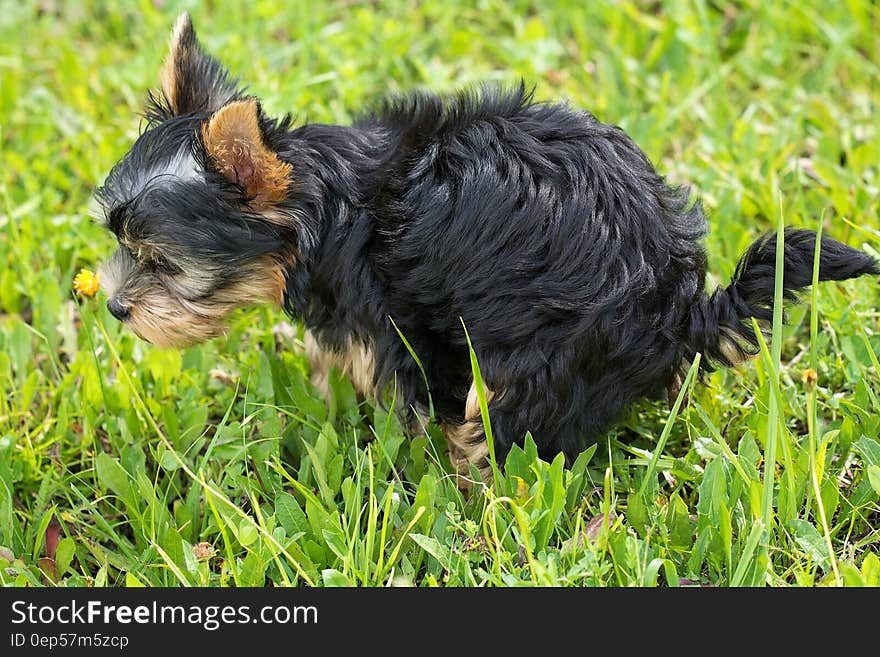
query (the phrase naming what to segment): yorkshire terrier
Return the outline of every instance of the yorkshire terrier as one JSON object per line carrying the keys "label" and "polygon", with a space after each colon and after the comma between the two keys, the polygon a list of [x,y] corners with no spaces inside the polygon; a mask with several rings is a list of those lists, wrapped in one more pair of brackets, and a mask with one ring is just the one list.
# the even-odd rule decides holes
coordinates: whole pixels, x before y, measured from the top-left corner
{"label": "yorkshire terrier", "polygon": [[[562,103],[536,102],[524,88],[487,88],[443,98],[423,91],[387,101],[349,126],[310,124],[294,127],[290,116],[272,119],[198,43],[188,15],[178,18],[160,77],[161,93],[151,93],[145,112],[146,128],[96,193],[120,246],[103,269],[109,312],[147,342],[162,347],[184,347],[224,333],[224,319],[236,308],[262,302],[277,304],[303,324],[313,383],[327,395],[327,374],[333,366],[345,372],[359,393],[379,399],[394,380],[398,408],[426,416],[430,400],[448,441],[451,462],[461,476],[488,475],[488,449],[471,369],[465,326],[483,374],[497,462],[530,431],[543,458],[562,452],[570,458],[599,438],[632,402],[673,392],[698,351],[702,370],[734,365],[757,352],[751,317],[765,325],[773,313],[776,236],[761,236],[743,255],[729,285],[706,294],[705,214],[683,189],[668,185],[636,144],[620,129]],[[811,230],[785,230],[783,286],[787,298],[811,283],[816,235]],[[874,258],[823,236],[818,280],[843,280],[880,271]],[[400,334],[420,359],[424,376]]]}

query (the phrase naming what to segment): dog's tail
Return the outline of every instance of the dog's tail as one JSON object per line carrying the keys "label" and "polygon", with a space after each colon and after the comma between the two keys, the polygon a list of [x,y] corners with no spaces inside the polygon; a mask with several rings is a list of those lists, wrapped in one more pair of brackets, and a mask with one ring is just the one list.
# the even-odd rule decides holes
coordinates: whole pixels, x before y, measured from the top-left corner
{"label": "dog's tail", "polygon": [[[688,349],[683,357],[692,359],[697,350],[703,354],[701,370],[712,371],[715,367],[735,365],[757,353],[758,344],[753,327],[749,318],[753,317],[765,326],[772,319],[775,283],[776,255],[776,233],[767,233],[752,244],[738,263],[731,284],[724,288],[719,288],[710,296],[704,293],[691,310],[686,341]],[[810,285],[812,281],[816,235],[815,231],[787,228],[784,232],[784,253],[783,294],[786,299],[795,299],[795,292]],[[851,279],[865,274],[879,275],[880,269],[877,260],[863,252],[822,235],[818,276],[818,281]]]}

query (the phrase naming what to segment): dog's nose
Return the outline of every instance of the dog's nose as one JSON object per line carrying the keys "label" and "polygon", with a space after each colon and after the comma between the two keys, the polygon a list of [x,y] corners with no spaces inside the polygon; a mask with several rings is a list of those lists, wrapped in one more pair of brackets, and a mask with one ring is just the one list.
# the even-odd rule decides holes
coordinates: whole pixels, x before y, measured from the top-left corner
{"label": "dog's nose", "polygon": [[119,321],[124,321],[129,315],[129,310],[119,302],[116,297],[111,297],[108,301],[107,306],[110,313]]}

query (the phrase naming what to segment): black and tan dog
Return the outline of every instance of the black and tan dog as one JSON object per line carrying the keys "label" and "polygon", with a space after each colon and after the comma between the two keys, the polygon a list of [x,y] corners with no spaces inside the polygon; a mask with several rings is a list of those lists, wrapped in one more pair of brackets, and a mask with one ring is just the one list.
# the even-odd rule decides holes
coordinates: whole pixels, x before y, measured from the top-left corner
{"label": "black and tan dog", "polygon": [[[103,269],[111,313],[145,340],[164,347],[184,346],[222,334],[226,316],[235,308],[261,302],[278,304],[305,324],[315,383],[326,391],[326,374],[333,365],[345,370],[361,393],[379,396],[394,377],[400,407],[424,413],[429,405],[424,378],[394,326],[403,334],[423,364],[437,418],[445,428],[454,465],[465,475],[471,463],[485,472],[487,449],[476,398],[463,323],[468,329],[488,391],[490,416],[499,459],[530,430],[544,456],[575,454],[597,438],[634,400],[666,394],[699,351],[704,369],[735,364],[755,351],[755,336],[748,317],[766,321],[772,313],[776,237],[762,237],[745,253],[728,287],[705,293],[704,215],[683,190],[668,186],[627,134],[563,104],[534,102],[525,89],[485,89],[445,99],[423,92],[392,100],[349,127],[313,124],[293,127],[289,118],[271,119],[198,44],[189,18],[183,14],[174,26],[170,53],[161,72],[161,94],[150,96],[146,129],[97,193],[120,247]],[[880,271],[871,256],[829,239],[822,239],[819,279],[840,280]],[[789,229],[785,235],[785,296],[811,283],[815,233]]]}

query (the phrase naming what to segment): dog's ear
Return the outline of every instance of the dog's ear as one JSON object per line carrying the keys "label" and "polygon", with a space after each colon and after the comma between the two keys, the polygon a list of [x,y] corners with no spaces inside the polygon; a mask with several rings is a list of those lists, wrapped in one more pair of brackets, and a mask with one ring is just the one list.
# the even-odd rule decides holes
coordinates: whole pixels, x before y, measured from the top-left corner
{"label": "dog's ear", "polygon": [[230,181],[242,187],[250,205],[256,212],[266,210],[283,199],[291,182],[292,165],[281,160],[266,143],[261,126],[261,108],[254,98],[232,101],[220,109],[202,126],[202,136],[206,152],[216,170]]}
{"label": "dog's ear", "polygon": [[225,68],[215,59],[206,54],[198,43],[192,23],[187,13],[182,13],[177,20],[171,34],[169,53],[160,72],[160,83],[165,102],[164,110],[168,118],[194,112],[214,112],[241,94],[236,80],[231,78]]}

